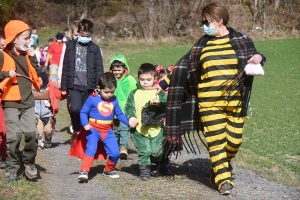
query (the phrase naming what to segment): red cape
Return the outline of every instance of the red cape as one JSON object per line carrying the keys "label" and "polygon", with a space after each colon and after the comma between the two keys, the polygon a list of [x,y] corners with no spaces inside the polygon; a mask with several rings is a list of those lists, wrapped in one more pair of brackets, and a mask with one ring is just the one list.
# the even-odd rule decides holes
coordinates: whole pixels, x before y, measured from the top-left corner
{"label": "red cape", "polygon": [[[86,148],[86,142],[87,144],[86,136],[86,132],[82,127],[80,133],[73,141],[72,146],[69,152],[69,156],[72,156],[77,157],[81,159],[83,159]],[[94,159],[101,160],[106,160],[107,156],[104,147],[103,143],[100,139],[98,143],[98,148],[96,153],[94,157]]]}

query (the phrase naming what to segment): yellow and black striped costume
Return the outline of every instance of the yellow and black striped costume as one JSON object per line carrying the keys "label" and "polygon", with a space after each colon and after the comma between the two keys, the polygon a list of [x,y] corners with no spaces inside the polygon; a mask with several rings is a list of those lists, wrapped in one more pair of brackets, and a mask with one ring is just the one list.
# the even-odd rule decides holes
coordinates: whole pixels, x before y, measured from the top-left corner
{"label": "yellow and black striped costume", "polygon": [[231,173],[229,169],[229,162],[236,154],[242,142],[242,134],[245,117],[240,117],[241,107],[241,96],[239,90],[233,90],[227,98],[228,93],[223,90],[233,82],[229,81],[238,71],[238,60],[235,52],[230,43],[229,36],[219,37],[211,38],[203,49],[200,58],[200,66],[202,66],[200,77],[200,82],[198,85],[198,89],[199,111],[206,135],[206,140],[208,145],[211,163],[215,176],[215,181],[219,187],[221,186],[224,181],[229,181],[232,186],[233,184],[231,177]]}

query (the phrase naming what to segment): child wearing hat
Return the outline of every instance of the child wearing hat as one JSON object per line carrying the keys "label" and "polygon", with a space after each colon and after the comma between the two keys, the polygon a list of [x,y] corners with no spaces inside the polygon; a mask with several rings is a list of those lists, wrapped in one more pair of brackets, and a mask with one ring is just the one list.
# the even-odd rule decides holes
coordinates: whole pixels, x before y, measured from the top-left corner
{"label": "child wearing hat", "polygon": [[[36,128],[34,106],[34,97],[32,91],[32,85],[37,91],[40,88],[39,81],[37,74],[38,64],[36,57],[33,50],[29,48],[30,36],[30,29],[28,25],[22,21],[18,20],[11,20],[6,25],[4,29],[5,38],[6,38],[3,44],[6,45],[5,49],[0,52],[0,81],[5,84],[1,98],[2,105],[4,110],[6,130],[7,150],[8,156],[6,160],[7,167],[6,168],[5,180],[14,181],[17,179],[17,174],[21,163],[23,163],[25,167],[25,174],[28,179],[32,180],[37,178],[37,170],[35,164],[35,159],[38,147],[36,137]],[[23,152],[20,152],[19,148],[23,132],[25,139]]]}

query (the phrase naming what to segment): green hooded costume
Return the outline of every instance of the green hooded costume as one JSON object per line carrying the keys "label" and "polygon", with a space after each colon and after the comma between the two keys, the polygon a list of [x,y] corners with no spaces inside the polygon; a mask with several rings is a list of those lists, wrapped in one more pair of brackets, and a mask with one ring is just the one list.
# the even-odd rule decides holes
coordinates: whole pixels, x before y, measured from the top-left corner
{"label": "green hooded costume", "polygon": [[[113,56],[110,61],[110,65],[116,60],[117,60],[125,64],[126,68],[125,72],[121,78],[119,79],[117,79],[117,87],[114,94],[118,99],[120,106],[123,112],[124,112],[124,108],[128,97],[131,91],[135,89],[136,89],[136,81],[130,74],[130,68],[125,57],[121,54],[116,54],[118,55]],[[111,73],[112,72],[112,68],[110,68]]]}

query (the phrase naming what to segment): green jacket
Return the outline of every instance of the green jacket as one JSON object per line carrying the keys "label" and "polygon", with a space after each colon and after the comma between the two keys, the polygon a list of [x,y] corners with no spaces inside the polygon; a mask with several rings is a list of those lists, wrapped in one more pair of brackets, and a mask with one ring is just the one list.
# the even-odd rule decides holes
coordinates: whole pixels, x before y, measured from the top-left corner
{"label": "green jacket", "polygon": [[128,119],[132,117],[134,117],[138,120],[139,124],[137,125],[136,130],[141,134],[145,136],[149,136],[154,137],[158,135],[161,130],[162,126],[162,122],[156,125],[150,125],[142,126],[142,110],[146,103],[156,98],[158,98],[160,102],[160,105],[159,105],[161,112],[165,112],[167,100],[167,96],[164,91],[161,91],[157,96],[156,94],[157,90],[146,90],[141,87],[139,83],[137,83],[137,89],[133,90],[130,94],[127,101],[125,108],[125,114]]}
{"label": "green jacket", "polygon": [[130,74],[130,68],[125,57],[121,54],[116,54],[118,55],[113,56],[110,61],[110,65],[111,65],[113,61],[117,60],[125,64],[125,65],[127,69],[121,79],[117,79],[116,77],[117,83],[117,87],[115,91],[114,95],[118,98],[119,104],[123,112],[124,112],[124,108],[128,97],[130,92],[135,89],[136,89],[136,81]]}

